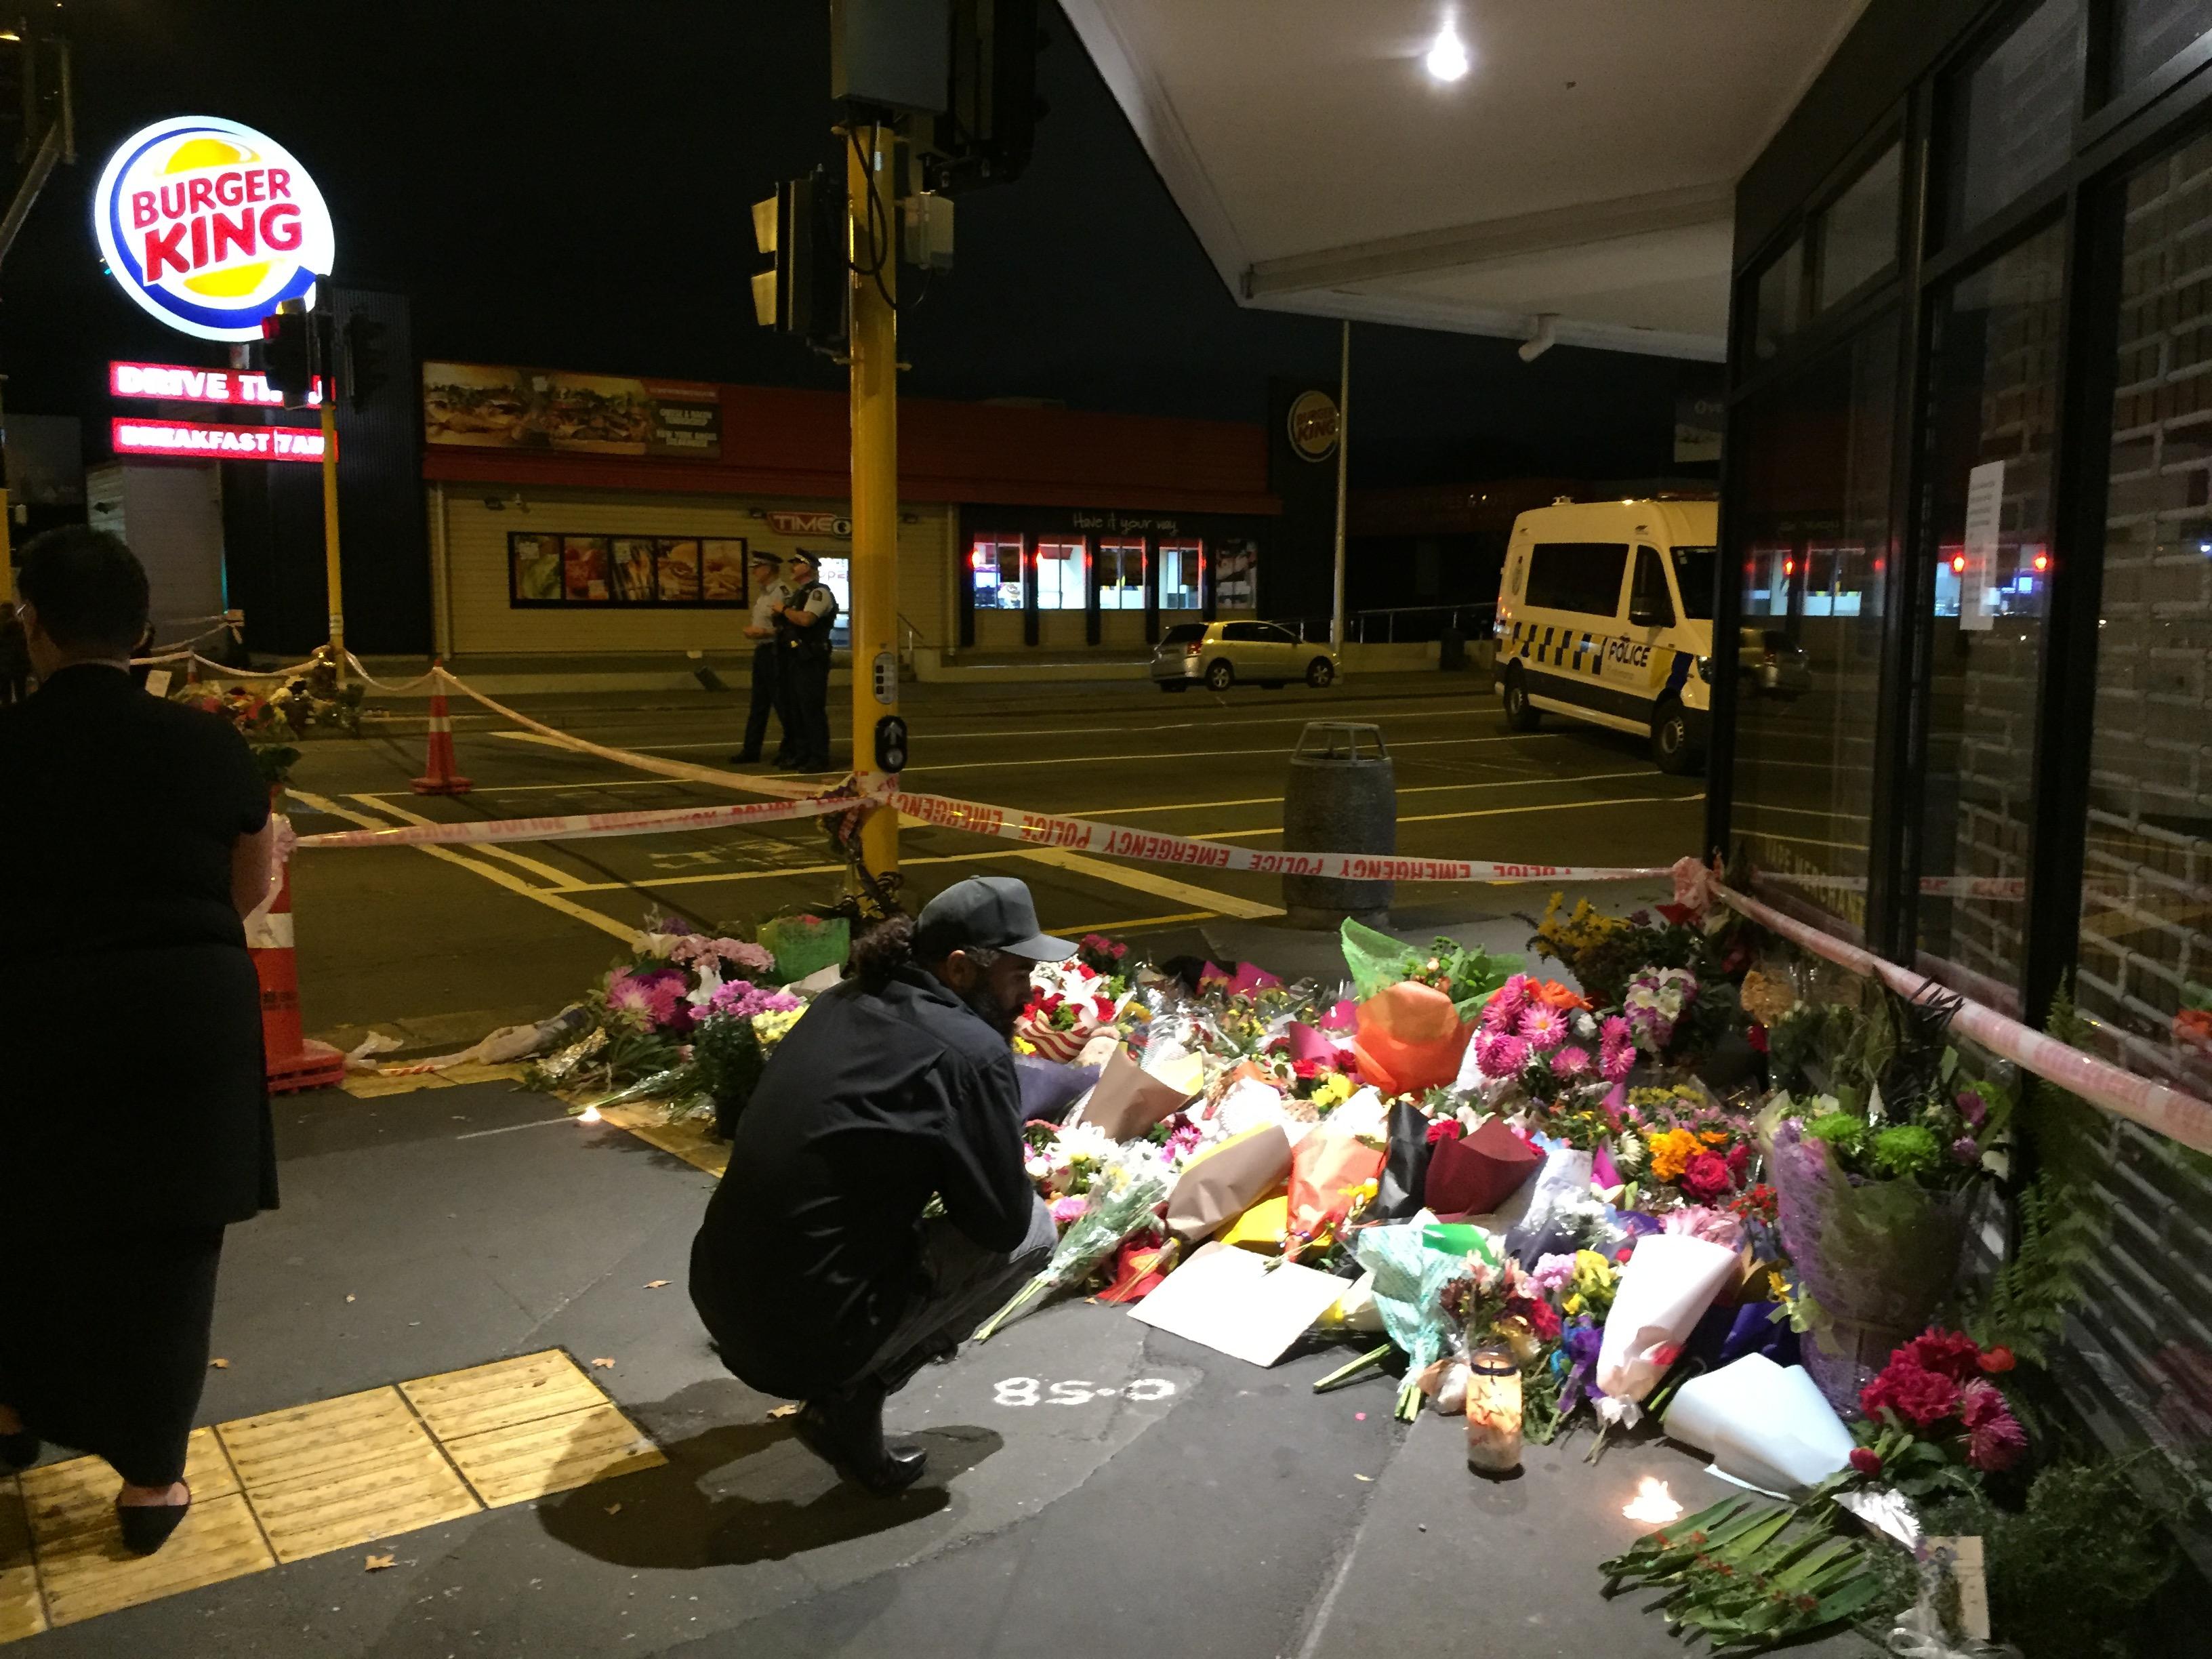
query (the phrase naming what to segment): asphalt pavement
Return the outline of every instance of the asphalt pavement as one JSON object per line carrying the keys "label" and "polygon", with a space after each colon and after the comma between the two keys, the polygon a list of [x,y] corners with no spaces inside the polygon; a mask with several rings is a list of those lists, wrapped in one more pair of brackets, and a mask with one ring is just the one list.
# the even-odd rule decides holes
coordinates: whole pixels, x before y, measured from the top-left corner
{"label": "asphalt pavement", "polygon": [[[919,792],[1279,849],[1289,754],[1307,720],[1342,719],[1380,726],[1395,766],[1400,853],[1559,864],[1666,864],[1698,845],[1702,782],[1658,774],[1638,738],[1553,720],[1529,735],[1505,732],[1486,677],[1428,672],[1373,676],[1328,689],[1197,690],[1170,697],[1136,682],[905,688],[914,756],[903,780]],[[348,1042],[374,1027],[422,1048],[467,1042],[495,1025],[544,1016],[574,997],[655,907],[706,921],[748,921],[835,900],[843,875],[819,823],[798,822],[748,829],[509,846],[302,853],[294,868],[303,1014],[307,1028]],[[369,825],[720,804],[742,798],[718,786],[673,781],[568,749],[458,700],[453,715],[459,769],[475,785],[462,797],[417,796],[427,725],[421,699],[373,699],[362,738],[311,740],[296,773],[292,809],[301,833]],[[1206,949],[1206,929],[1275,922],[1283,900],[1276,878],[1118,860],[908,824],[902,834],[902,874],[914,902],[969,873],[1001,869],[1028,880],[1048,928],[1118,933],[1164,951]],[[536,720],[600,744],[719,767],[737,744],[743,691],[520,696],[510,702]],[[1437,884],[1398,890],[1402,915],[1474,919],[1543,906],[1543,889]],[[832,703],[833,731],[845,732],[848,705],[841,690]]]}

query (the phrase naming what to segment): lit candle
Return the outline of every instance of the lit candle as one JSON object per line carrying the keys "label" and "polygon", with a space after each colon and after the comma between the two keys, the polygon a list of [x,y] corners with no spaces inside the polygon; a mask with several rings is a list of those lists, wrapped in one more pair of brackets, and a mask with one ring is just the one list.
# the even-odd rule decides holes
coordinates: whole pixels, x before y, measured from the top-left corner
{"label": "lit candle", "polygon": [[1471,1469],[1487,1474],[1509,1474],[1520,1468],[1522,1443],[1522,1374],[1518,1362],[1508,1349],[1488,1345],[1471,1355],[1466,1398],[1468,1462]]}
{"label": "lit candle", "polygon": [[587,1105],[578,1115],[578,1121],[586,1124],[595,1124],[603,1121],[599,1107]]}
{"label": "lit candle", "polygon": [[1640,1480],[1636,1496],[1622,1510],[1625,1518],[1660,1526],[1674,1522],[1683,1514],[1681,1504],[1671,1498],[1667,1482],[1646,1475]]}

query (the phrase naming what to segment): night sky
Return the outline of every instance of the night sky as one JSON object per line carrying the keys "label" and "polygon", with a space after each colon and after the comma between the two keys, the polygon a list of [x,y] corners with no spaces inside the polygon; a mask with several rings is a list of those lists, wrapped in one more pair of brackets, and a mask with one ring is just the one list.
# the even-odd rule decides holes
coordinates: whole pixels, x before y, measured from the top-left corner
{"label": "night sky", "polygon": [[[337,222],[340,278],[408,292],[424,356],[754,383],[842,386],[842,371],[751,322],[750,203],[831,152],[827,7],[821,0],[74,0],[61,14],[76,52],[78,164],[58,170],[0,276],[0,358],[9,410],[78,415],[104,434],[107,358],[222,362],[222,348],[185,340],[143,317],[101,273],[90,227],[89,198],[108,151],[146,121],[179,112],[223,114],[271,133],[314,173]],[[1093,410],[1261,420],[1269,375],[1334,374],[1335,323],[1238,308],[1224,289],[1072,31],[1052,13],[1039,82],[1049,106],[1032,166],[1018,182],[959,198],[957,268],[901,319],[910,395],[1046,398]],[[1675,391],[1717,380],[1711,367],[1561,347],[1524,366],[1508,341],[1360,325],[1354,332],[1352,470],[1361,483],[1437,482],[1530,473],[1622,478],[1667,471]]]}

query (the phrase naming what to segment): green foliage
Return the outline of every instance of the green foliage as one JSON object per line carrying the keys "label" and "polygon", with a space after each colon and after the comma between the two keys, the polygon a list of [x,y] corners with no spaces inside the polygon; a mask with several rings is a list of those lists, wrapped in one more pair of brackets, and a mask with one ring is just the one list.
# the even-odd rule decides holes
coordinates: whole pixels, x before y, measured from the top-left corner
{"label": "green foliage", "polygon": [[1549,1444],[1557,1437],[1561,1425],[1559,1406],[1562,1379],[1553,1369],[1548,1354],[1522,1367],[1522,1430],[1525,1439],[1532,1443]]}
{"label": "green foliage", "polygon": [[1462,1018],[1473,1018],[1485,1001],[1510,976],[1515,964],[1474,947],[1462,947],[1447,937],[1438,936],[1427,949],[1407,945],[1347,917],[1340,927],[1340,944],[1357,995],[1364,1000],[1390,984],[1413,980],[1443,991],[1451,999]]}
{"label": "green foliage", "polygon": [[715,1103],[725,1127],[734,1121],[750,1099],[765,1066],[765,1055],[750,1018],[719,1013],[699,1022],[692,1032],[692,1062],[697,1087]]}
{"label": "green foliage", "polygon": [[2129,1621],[2166,1583],[2175,1565],[2175,1551],[2164,1529],[2179,1516],[2179,1503],[2147,1497],[2135,1478],[2148,1455],[2091,1464],[2053,1464],[2038,1474],[2018,1513],[1999,1510],[1982,1493],[1966,1493],[1935,1506],[1924,1518],[1930,1534],[1982,1535],[1984,1542],[1992,1629],[2032,1659],[2121,1659],[2142,1650],[2129,1641]]}
{"label": "green foliage", "polygon": [[1877,1132],[1873,1138],[1872,1158],[1879,1171],[1895,1178],[1909,1178],[1935,1173],[1942,1162],[1944,1152],[1933,1131],[1918,1124],[1893,1126]]}
{"label": "green foliage", "polygon": [[1804,1132],[1807,1136],[1826,1142],[1842,1153],[1856,1153],[1863,1147],[1867,1128],[1865,1121],[1848,1112],[1836,1112],[1824,1115],[1808,1122]]}
{"label": "green foliage", "polygon": [[1889,1588],[1875,1569],[1875,1548],[1837,1534],[1835,1511],[1827,1500],[1845,1478],[1824,1482],[1802,1505],[1765,1506],[1744,1498],[1729,1498],[1640,1539],[1626,1551],[1600,1565],[1608,1596],[1625,1587],[1663,1589],[1668,1592],[1657,1606],[1674,1632],[1705,1635],[1716,1652],[1758,1652],[1868,1613]]}
{"label": "green foliage", "polygon": [[2065,1315],[2085,1297],[2079,1273],[2090,1257],[2100,1230],[2065,1182],[2045,1170],[2017,1196],[2014,1242],[2011,1255],[1978,1291],[1966,1318],[1965,1328],[1984,1348],[2001,1346],[2036,1364],[2047,1364],[2050,1347],[2062,1333]]}

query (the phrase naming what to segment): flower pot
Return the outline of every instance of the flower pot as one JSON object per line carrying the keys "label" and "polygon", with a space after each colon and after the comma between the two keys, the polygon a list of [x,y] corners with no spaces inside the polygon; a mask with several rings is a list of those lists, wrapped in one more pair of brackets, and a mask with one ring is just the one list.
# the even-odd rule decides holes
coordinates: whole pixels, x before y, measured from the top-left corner
{"label": "flower pot", "polygon": [[1938,1191],[1911,1182],[1856,1180],[1838,1170],[1825,1143],[1803,1138],[1795,1120],[1776,1130],[1772,1169],[1783,1243],[1818,1311],[1802,1340],[1804,1365],[1826,1397],[1847,1418],[1857,1417],[1859,1391],[1886,1363],[1892,1351],[1925,1329],[1953,1289],[1960,1273],[1973,1188]]}

